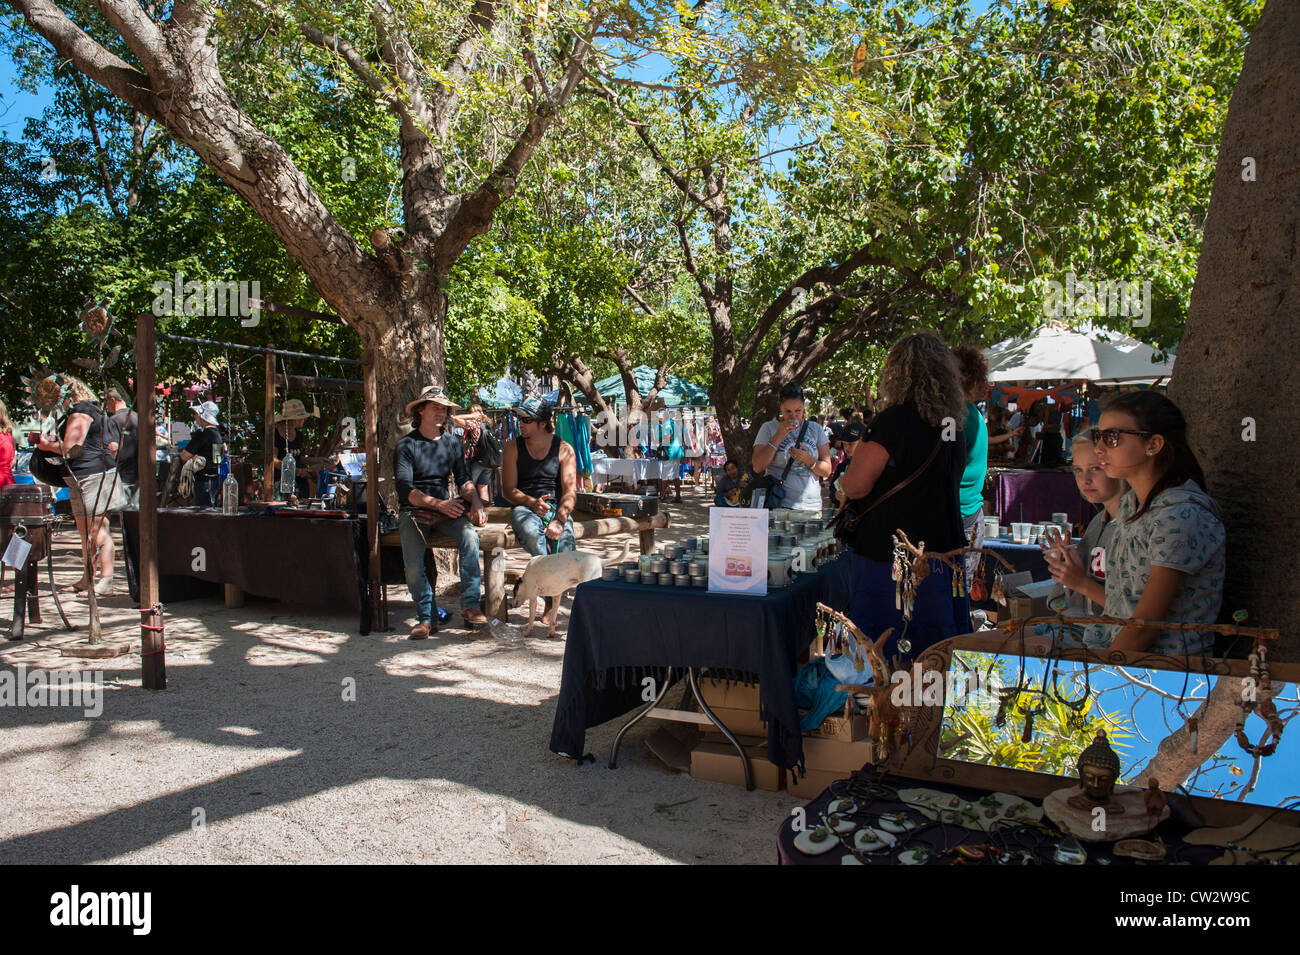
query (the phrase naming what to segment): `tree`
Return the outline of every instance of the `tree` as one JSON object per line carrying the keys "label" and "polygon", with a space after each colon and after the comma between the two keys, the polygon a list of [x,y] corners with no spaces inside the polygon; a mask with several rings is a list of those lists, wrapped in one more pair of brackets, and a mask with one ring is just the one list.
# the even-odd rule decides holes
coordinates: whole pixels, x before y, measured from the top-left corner
{"label": "tree", "polygon": [[[516,14],[509,5],[491,0],[410,5],[385,0],[349,5],[333,16],[306,2],[217,4],[195,0],[169,6],[126,0],[97,0],[93,8],[44,0],[13,0],[13,5],[60,56],[134,110],[162,125],[251,206],[304,271],[323,298],[383,361],[377,362],[381,438],[393,442],[402,405],[429,381],[444,382],[444,331],[450,271],[471,241],[488,230],[498,207],[513,194],[524,167],[572,92],[607,12],[569,6],[545,19],[540,12]],[[395,117],[403,230],[371,229],[369,253],[338,218],[297,159],[240,104],[243,99],[277,98],[277,88],[261,85],[284,77],[285,60],[297,67],[288,87],[360,84]],[[488,112],[510,131],[500,139],[493,123],[473,135],[456,121],[469,112],[481,123]],[[466,157],[469,144],[478,146],[478,156]]]}
{"label": "tree", "polygon": [[1300,657],[1300,608],[1295,599],[1294,570],[1300,558],[1300,513],[1290,397],[1300,386],[1300,291],[1295,222],[1300,215],[1294,176],[1300,164],[1300,79],[1293,56],[1300,41],[1300,6],[1270,0],[1254,30],[1227,114],[1187,323],[1169,392],[1188,420],[1190,438],[1227,528],[1228,551],[1225,608],[1249,610],[1251,623],[1281,630],[1276,656],[1292,661]]}
{"label": "tree", "polygon": [[[1045,281],[1072,271],[1105,279],[1150,281],[1153,301],[1149,336],[1168,345],[1176,340],[1192,272],[1211,164],[1202,143],[1213,140],[1240,56],[1240,39],[1254,19],[1250,3],[1225,9],[1206,1],[1166,10],[1135,2],[998,5],[977,19],[957,0],[926,4],[907,1],[860,12],[818,4],[785,4],[780,13],[744,20],[739,32],[749,45],[732,52],[750,65],[736,83],[723,71],[727,58],[677,57],[665,83],[649,88],[613,74],[591,79],[677,194],[676,232],[681,266],[693,279],[713,334],[713,396],[731,455],[747,458],[756,426],[773,412],[781,383],[808,378],[846,346],[849,365],[914,324],[941,328],[951,339],[993,340],[1042,322]],[[1131,315],[1087,316],[1132,330]],[[772,154],[790,155],[786,170],[771,164]],[[739,422],[746,408],[754,409],[748,434]],[[803,67],[768,67],[782,58]]]}

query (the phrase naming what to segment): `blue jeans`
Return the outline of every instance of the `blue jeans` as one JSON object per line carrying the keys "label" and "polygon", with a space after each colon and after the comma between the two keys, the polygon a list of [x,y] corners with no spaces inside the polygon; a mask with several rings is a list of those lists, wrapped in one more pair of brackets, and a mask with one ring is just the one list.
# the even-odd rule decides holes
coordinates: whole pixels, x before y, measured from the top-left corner
{"label": "blue jeans", "polygon": [[[893,628],[893,634],[884,647],[884,657],[888,663],[896,653],[907,664],[934,643],[970,631],[970,609],[967,597],[952,597],[952,571],[947,565],[936,561],[930,561],[931,572],[918,586],[911,621],[904,621],[902,610],[895,607],[895,583],[891,577],[892,565],[888,562],[879,562],[853,552],[851,559],[851,601],[848,617],[873,641],[887,628]],[[911,646],[906,653],[899,653],[896,640],[905,635]]]}
{"label": "blue jeans", "polygon": [[406,581],[411,596],[416,605],[420,622],[429,624],[434,618],[434,593],[425,572],[424,557],[429,532],[437,531],[457,541],[460,567],[462,609],[477,609],[481,602],[481,571],[478,533],[465,516],[445,521],[430,529],[416,523],[409,510],[403,510],[399,520],[399,534],[401,538]]}
{"label": "blue jeans", "polygon": [[[529,508],[522,506],[516,506],[512,508],[510,520],[511,526],[522,547],[530,554],[536,556],[548,553],[545,531],[546,525],[542,518]],[[553,552],[576,551],[576,541],[574,535],[572,517],[566,520],[561,535]]]}

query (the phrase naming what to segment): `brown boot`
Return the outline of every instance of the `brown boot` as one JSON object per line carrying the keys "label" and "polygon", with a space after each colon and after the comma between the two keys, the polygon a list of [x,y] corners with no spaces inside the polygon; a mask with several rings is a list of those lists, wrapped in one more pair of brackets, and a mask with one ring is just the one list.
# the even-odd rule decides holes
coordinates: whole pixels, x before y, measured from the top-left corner
{"label": "brown boot", "polygon": [[425,622],[421,622],[411,629],[408,639],[413,640],[421,640],[425,639],[430,635],[432,628],[430,623]]}
{"label": "brown boot", "polygon": [[487,617],[478,608],[467,608],[462,611],[462,617],[467,627],[477,627],[487,624]]}

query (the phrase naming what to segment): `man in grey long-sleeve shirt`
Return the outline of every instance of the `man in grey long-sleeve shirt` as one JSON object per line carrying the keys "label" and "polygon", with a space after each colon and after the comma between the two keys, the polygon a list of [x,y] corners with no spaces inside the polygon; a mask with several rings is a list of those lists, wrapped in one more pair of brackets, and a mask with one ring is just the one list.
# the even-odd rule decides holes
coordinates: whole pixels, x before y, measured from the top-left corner
{"label": "man in grey long-sleeve shirt", "polygon": [[[438,531],[458,541],[462,615],[467,626],[474,627],[487,622],[481,610],[481,576],[478,535],[471,523],[480,527],[486,523],[486,512],[471,480],[459,437],[443,428],[450,410],[458,407],[442,389],[427,388],[405,408],[415,430],[398,441],[394,455],[395,483],[401,511],[399,526],[407,584],[417,609],[419,619],[409,638],[424,639],[435,628],[434,594],[424,570],[427,530],[413,518],[414,507],[438,512],[444,519],[435,526]],[[449,477],[460,495],[453,498],[447,485]]]}

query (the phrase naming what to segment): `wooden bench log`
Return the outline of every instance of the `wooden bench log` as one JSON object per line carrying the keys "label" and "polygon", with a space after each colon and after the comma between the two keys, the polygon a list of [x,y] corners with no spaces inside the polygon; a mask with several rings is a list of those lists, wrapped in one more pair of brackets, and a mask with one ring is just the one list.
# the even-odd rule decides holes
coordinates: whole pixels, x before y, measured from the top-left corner
{"label": "wooden bench log", "polygon": [[[488,617],[506,621],[508,613],[506,602],[506,574],[504,554],[494,557],[492,553],[500,547],[502,551],[521,546],[509,523],[510,508],[488,508],[488,524],[476,529],[479,536],[480,557],[483,565],[483,594],[484,612]],[[664,511],[650,517],[607,517],[576,511],[572,515],[575,540],[593,539],[637,532],[640,554],[653,553],[655,530],[667,528],[670,524],[669,513]],[[433,549],[458,549],[456,541],[434,528],[428,534],[428,548]],[[381,537],[381,545],[401,548],[400,534],[394,532]]]}

